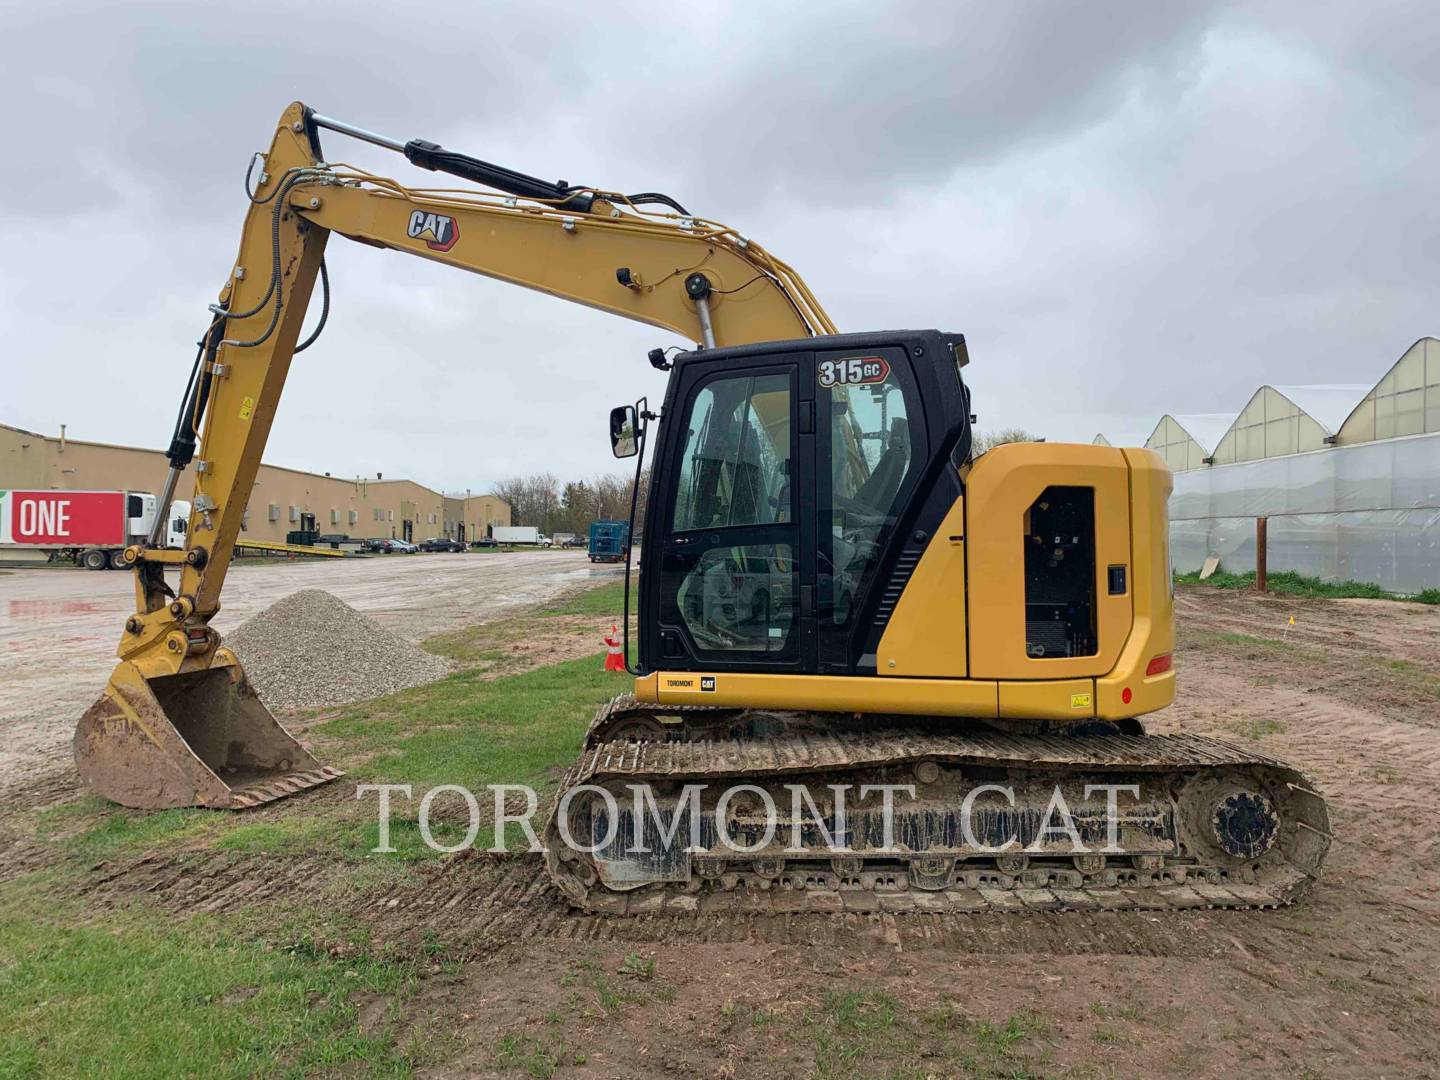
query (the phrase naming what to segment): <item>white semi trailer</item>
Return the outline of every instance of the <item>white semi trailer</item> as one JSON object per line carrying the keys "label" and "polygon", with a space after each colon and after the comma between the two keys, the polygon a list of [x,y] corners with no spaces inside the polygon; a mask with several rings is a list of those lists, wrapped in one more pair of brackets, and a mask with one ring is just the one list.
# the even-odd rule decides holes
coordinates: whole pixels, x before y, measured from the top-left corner
{"label": "white semi trailer", "polygon": [[[125,569],[122,555],[126,546],[144,541],[153,529],[159,501],[152,493],[123,491],[12,490],[0,491],[0,556],[37,558],[42,554],[50,561],[69,559],[90,570]],[[167,548],[183,549],[185,545],[191,504],[178,499],[172,502],[162,535]]]}

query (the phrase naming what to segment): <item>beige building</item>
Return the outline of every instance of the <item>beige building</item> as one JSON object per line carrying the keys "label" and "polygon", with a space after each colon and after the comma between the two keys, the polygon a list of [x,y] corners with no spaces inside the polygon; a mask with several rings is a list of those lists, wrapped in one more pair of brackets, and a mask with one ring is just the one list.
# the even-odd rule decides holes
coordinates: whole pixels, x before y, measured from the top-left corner
{"label": "beige building", "polygon": [[511,514],[509,505],[494,495],[467,495],[445,496],[444,501],[444,536],[467,543],[490,535],[490,529],[497,525],[504,526],[511,524]]}
{"label": "beige building", "polygon": [[[283,543],[291,531],[316,531],[322,534],[343,534],[355,539],[383,537],[418,541],[452,534],[447,527],[447,503],[458,502],[463,514],[454,520],[479,524],[479,533],[467,523],[467,540],[484,534],[488,526],[510,524],[509,506],[491,494],[447,501],[442,494],[410,480],[348,479],[261,464],[242,522],[241,538]],[[159,451],[48,436],[0,424],[0,489],[160,491],[169,466]],[[184,472],[175,497],[189,500],[193,489],[193,470]]]}
{"label": "beige building", "polygon": [[507,526],[511,524],[511,510],[510,505],[491,493],[446,499],[446,535],[467,543],[490,535],[490,530],[496,526]]}

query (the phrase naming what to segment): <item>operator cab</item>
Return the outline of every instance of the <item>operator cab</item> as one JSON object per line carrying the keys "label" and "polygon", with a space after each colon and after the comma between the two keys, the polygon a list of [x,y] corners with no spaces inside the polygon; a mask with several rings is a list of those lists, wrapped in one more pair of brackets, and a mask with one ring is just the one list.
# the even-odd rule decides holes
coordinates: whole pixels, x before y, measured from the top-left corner
{"label": "operator cab", "polygon": [[[641,671],[738,670],[781,673],[874,673],[876,645],[895,601],[944,513],[960,493],[957,468],[969,455],[968,397],[958,372],[967,359],[963,336],[932,331],[900,331],[827,337],[682,353],[674,362],[658,432],[644,532],[647,568],[640,587]],[[645,442],[644,409],[626,406],[611,412],[611,442],[617,456],[633,456]]]}

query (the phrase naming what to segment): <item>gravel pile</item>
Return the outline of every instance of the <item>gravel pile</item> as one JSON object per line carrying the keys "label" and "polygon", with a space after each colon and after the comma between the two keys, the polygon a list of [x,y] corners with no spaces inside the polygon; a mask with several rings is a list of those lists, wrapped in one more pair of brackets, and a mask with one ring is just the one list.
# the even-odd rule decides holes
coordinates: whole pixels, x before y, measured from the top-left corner
{"label": "gravel pile", "polygon": [[272,709],[343,704],[368,699],[438,680],[451,672],[448,662],[406,641],[323,590],[308,589],[295,592],[250,618],[223,640],[236,653],[261,699]]}

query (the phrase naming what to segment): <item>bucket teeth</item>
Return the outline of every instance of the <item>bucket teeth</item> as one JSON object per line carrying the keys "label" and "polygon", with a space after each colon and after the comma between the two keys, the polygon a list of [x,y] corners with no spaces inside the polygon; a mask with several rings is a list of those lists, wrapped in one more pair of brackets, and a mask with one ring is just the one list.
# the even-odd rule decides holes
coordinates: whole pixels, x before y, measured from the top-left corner
{"label": "bucket teeth", "polygon": [[324,784],[344,775],[342,771],[329,766],[303,773],[297,773],[274,780],[251,785],[235,790],[230,809],[250,809]]}

